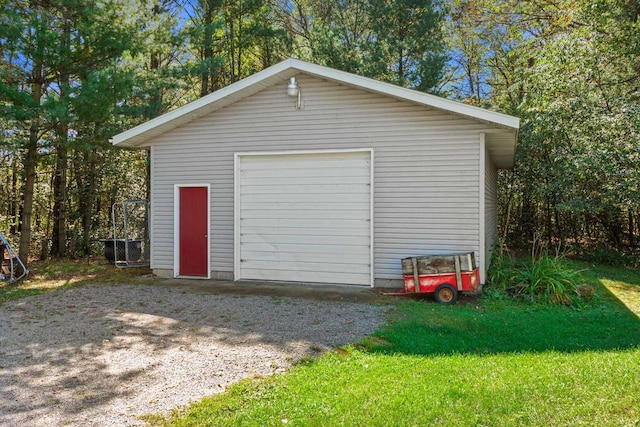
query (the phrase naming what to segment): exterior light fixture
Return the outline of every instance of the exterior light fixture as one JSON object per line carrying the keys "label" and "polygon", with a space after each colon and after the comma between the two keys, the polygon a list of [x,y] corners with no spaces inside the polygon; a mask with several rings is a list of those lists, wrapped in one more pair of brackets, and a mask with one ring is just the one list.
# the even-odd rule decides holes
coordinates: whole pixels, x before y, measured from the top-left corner
{"label": "exterior light fixture", "polygon": [[295,77],[291,77],[287,89],[287,94],[292,97],[293,97],[297,96],[299,92],[299,88]]}
{"label": "exterior light fixture", "polygon": [[297,98],[296,103],[296,109],[300,109],[304,108],[304,105],[302,101],[301,95],[301,91],[298,85],[295,77],[291,77],[289,83],[287,87],[287,95],[291,97],[295,97]]}

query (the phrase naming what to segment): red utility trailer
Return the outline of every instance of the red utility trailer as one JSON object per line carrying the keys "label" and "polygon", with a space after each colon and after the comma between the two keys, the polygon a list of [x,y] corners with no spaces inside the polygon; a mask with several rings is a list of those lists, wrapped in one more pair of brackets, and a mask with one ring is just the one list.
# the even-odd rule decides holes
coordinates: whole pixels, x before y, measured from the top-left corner
{"label": "red utility trailer", "polygon": [[412,257],[402,259],[402,272],[404,279],[405,287],[404,291],[390,294],[391,295],[402,295],[432,293],[436,301],[446,304],[456,303],[459,292],[476,293],[480,283],[479,270],[476,266],[474,252],[469,253]]}

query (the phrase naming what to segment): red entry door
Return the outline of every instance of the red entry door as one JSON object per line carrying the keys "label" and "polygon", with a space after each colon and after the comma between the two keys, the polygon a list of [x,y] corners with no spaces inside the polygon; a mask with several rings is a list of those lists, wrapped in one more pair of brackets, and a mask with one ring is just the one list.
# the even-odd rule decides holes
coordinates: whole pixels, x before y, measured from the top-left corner
{"label": "red entry door", "polygon": [[185,276],[208,277],[208,260],[209,256],[208,237],[208,187],[179,187],[179,275]]}

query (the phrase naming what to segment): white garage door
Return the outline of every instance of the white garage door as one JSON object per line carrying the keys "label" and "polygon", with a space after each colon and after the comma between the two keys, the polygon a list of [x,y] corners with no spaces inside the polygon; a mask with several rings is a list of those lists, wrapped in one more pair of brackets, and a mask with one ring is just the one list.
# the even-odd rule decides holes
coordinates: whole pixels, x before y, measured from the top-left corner
{"label": "white garage door", "polygon": [[371,151],[333,153],[258,155],[238,155],[236,166],[236,277],[240,279],[275,280],[366,285],[372,284],[371,269]]}

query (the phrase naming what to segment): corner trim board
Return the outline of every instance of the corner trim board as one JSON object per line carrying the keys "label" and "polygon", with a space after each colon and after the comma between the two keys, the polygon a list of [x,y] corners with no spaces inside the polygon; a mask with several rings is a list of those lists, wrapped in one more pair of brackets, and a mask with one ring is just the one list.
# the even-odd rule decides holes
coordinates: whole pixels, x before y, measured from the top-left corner
{"label": "corner trim board", "polygon": [[480,280],[481,284],[485,284],[486,276],[486,217],[485,213],[486,183],[486,147],[485,134],[480,132],[479,139],[479,156],[480,161],[479,168],[479,234],[479,254]]}

